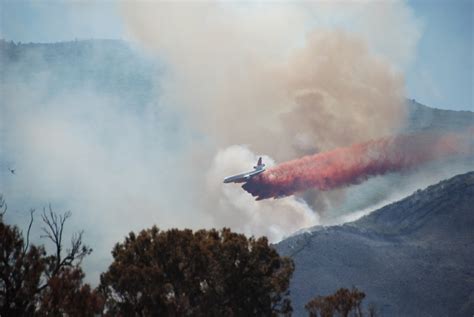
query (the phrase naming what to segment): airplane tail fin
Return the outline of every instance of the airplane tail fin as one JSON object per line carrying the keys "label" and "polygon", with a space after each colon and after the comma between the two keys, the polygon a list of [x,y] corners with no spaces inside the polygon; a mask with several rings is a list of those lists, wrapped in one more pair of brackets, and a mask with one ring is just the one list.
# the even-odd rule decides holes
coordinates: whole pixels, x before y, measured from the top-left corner
{"label": "airplane tail fin", "polygon": [[266,165],[262,163],[262,157],[259,157],[258,162],[257,160],[257,165],[253,167],[255,168],[253,169],[259,169],[265,166]]}

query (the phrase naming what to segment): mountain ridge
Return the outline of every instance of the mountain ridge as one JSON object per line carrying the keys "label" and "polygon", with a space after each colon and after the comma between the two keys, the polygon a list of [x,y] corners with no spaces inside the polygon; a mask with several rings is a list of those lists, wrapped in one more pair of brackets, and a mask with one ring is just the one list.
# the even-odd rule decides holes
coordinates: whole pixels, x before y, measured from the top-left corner
{"label": "mountain ridge", "polygon": [[[328,294],[340,287],[349,287],[353,284],[367,293],[367,301],[375,303],[383,316],[442,316],[451,315],[449,310],[465,306],[457,316],[472,315],[474,303],[473,286],[474,277],[471,269],[474,265],[468,256],[474,254],[471,244],[473,240],[469,228],[472,218],[466,206],[462,207],[469,222],[461,221],[460,216],[452,218],[447,212],[454,202],[441,199],[448,196],[454,199],[466,199],[457,195],[473,186],[464,187],[457,177],[452,183],[445,183],[445,188],[433,186],[441,192],[432,191],[433,199],[419,197],[425,191],[417,191],[399,202],[405,201],[405,205],[390,204],[379,209],[385,211],[382,216],[375,212],[354,222],[338,226],[313,228],[312,233],[305,233],[290,237],[276,246],[283,253],[298,259],[293,287],[295,315],[306,315],[303,308],[308,299],[317,294]],[[18,44],[0,40],[0,84],[7,86],[3,89],[16,92],[10,88],[19,83],[37,94],[30,100],[34,104],[40,104],[53,93],[69,96],[70,92],[86,90],[105,98],[114,97],[113,106],[134,112],[147,110],[146,104],[158,103],[159,89],[153,83],[163,69],[162,65],[139,55],[129,43],[119,40],[84,40],[54,43]],[[474,113],[468,110],[458,111],[431,108],[407,98],[408,115],[406,124],[398,133],[409,133],[421,131],[458,132],[474,124]],[[390,179],[386,184],[376,183],[372,185],[383,192],[389,188],[404,187],[399,181]],[[442,288],[444,284],[453,288],[453,297],[461,294],[462,300],[443,296],[437,290]],[[445,309],[436,303],[440,298],[448,303]],[[421,288],[412,285],[412,281],[422,279]],[[428,278],[436,273],[442,276],[437,280]],[[466,288],[471,290],[470,299],[466,300]],[[416,215],[402,212],[419,209]],[[380,195],[376,202],[385,201],[386,196]],[[426,212],[440,207],[438,214]],[[177,129],[174,120],[169,129]],[[418,310],[412,308],[417,306],[418,302],[423,303]],[[366,285],[360,281],[370,281],[372,285]],[[43,92],[43,83],[50,89]],[[467,204],[474,205],[473,200],[467,200]],[[394,287],[396,292],[385,290]]]}
{"label": "mountain ridge", "polygon": [[319,228],[315,231],[298,235],[282,241],[276,247],[280,253],[294,258],[296,268],[291,285],[292,298],[296,316],[306,315],[302,308],[309,299],[317,295],[324,295],[334,292],[337,288],[355,286],[367,293],[367,303],[374,303],[382,316],[467,316],[474,311],[474,257],[473,241],[474,213],[471,209],[474,204],[474,172],[468,172],[430,186],[423,190],[419,190],[404,199],[381,208],[353,222],[335,226]]}

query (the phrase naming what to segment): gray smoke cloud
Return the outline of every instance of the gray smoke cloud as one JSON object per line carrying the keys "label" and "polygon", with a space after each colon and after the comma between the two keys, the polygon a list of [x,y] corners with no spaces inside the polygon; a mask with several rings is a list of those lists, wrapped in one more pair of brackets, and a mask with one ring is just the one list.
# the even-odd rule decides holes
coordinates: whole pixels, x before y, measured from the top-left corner
{"label": "gray smoke cloud", "polygon": [[[405,117],[402,69],[411,62],[420,32],[420,26],[405,2],[361,2],[345,5],[331,2],[251,3],[213,2],[123,2],[122,11],[130,38],[166,65],[150,81],[154,82],[153,95],[142,99],[139,82],[133,82],[135,65],[125,63],[107,68],[95,61],[104,61],[103,53],[94,50],[89,57],[92,68],[73,73],[67,64],[52,72],[49,63],[36,56],[25,56],[17,64],[8,65],[8,76],[1,83],[1,144],[2,168],[0,188],[12,207],[6,217],[20,225],[27,223],[29,207],[40,208],[50,202],[55,210],[73,210],[69,232],[84,228],[86,240],[94,247],[94,254],[84,262],[90,280],[94,282],[109,263],[111,247],[131,230],[138,230],[156,224],[162,228],[178,227],[205,228],[226,226],[249,235],[267,235],[274,242],[296,231],[322,222],[323,211],[344,204],[346,193],[338,192],[257,202],[237,185],[222,185],[222,177],[252,168],[260,154],[268,164],[392,133]],[[121,96],[90,84],[86,79],[109,68],[127,70],[119,74],[125,78]],[[32,64],[41,65],[31,78],[24,75]],[[6,171],[8,166],[16,167],[18,173],[13,177]],[[38,224],[32,240],[40,243]],[[136,52],[142,59],[141,47]]]}
{"label": "gray smoke cloud", "polygon": [[[266,236],[272,241],[278,241],[284,236],[303,228],[311,226],[319,222],[319,217],[307,204],[303,199],[297,199],[293,197],[287,197],[277,200],[270,200],[263,202],[256,201],[249,195],[243,195],[240,186],[223,186],[222,179],[232,171],[243,171],[254,165],[259,157],[244,146],[233,145],[216,153],[210,168],[206,173],[206,200],[207,205],[204,211],[209,213],[215,223],[223,225],[231,224],[233,229],[251,235],[257,234]],[[267,166],[272,166],[274,162],[269,156],[262,155],[263,160]]]}
{"label": "gray smoke cloud", "polygon": [[[320,224],[318,213],[337,203],[345,194],[335,192],[288,198],[269,202],[254,202],[237,185],[222,185],[222,177],[251,168],[259,153],[266,154],[278,162],[288,159],[390,134],[397,130],[405,118],[404,85],[401,70],[409,63],[419,36],[419,25],[404,2],[375,3],[365,2],[345,6],[327,3],[252,3],[242,4],[218,2],[194,3],[125,3],[122,10],[131,37],[148,50],[164,59],[169,66],[169,73],[162,86],[165,104],[188,114],[189,124],[205,135],[206,143],[189,148],[196,183],[189,179],[190,191],[200,197],[196,206],[206,212],[215,226],[226,226],[252,234],[268,234],[276,241],[300,228]],[[392,36],[389,41],[374,29],[382,29]],[[202,186],[201,179],[207,179],[206,186]]]}
{"label": "gray smoke cloud", "polygon": [[[319,144],[324,148],[348,143],[387,134],[398,125],[403,116],[403,79],[388,62],[391,58],[384,58],[369,49],[367,30],[354,33],[317,28],[311,25],[321,15],[316,4],[239,5],[217,2],[195,3],[126,3],[123,10],[131,35],[170,64],[170,75],[164,84],[163,91],[170,105],[184,108],[194,118],[191,123],[210,136],[219,147],[233,144],[248,144],[262,152],[270,153],[278,160],[296,156],[294,147],[307,148]],[[356,26],[369,19],[379,23],[380,15],[406,11],[406,6],[401,3],[376,5],[365,3],[342,10],[346,15],[336,14],[338,18],[347,17]],[[402,37],[399,33],[397,46],[407,54],[413,44],[410,35]],[[340,6],[323,3],[320,9],[328,15],[339,12]],[[405,14],[400,14],[400,24],[415,26]],[[276,136],[285,138],[276,144],[267,140]],[[325,140],[314,140],[315,136]],[[394,27],[386,27],[393,32]]]}
{"label": "gray smoke cloud", "polygon": [[[95,253],[84,262],[90,280],[97,282],[99,273],[109,264],[111,248],[131,230],[137,231],[155,224],[165,228],[178,226],[195,228],[206,227],[205,215],[189,217],[192,204],[179,198],[180,184],[186,182],[185,173],[179,173],[179,166],[185,164],[181,150],[189,137],[186,129],[176,129],[175,115],[158,106],[155,92],[143,89],[132,81],[136,77],[146,77],[150,63],[138,51],[132,52],[122,44],[108,49],[106,41],[94,46],[95,41],[54,45],[54,60],[48,59],[48,47],[29,49],[23,45],[24,54],[15,59],[8,59],[4,50],[0,90],[1,97],[0,108],[0,190],[10,207],[5,219],[24,228],[29,220],[29,208],[38,209],[32,233],[33,243],[48,243],[40,237],[41,222],[39,212],[50,203],[56,212],[72,211],[73,216],[67,224],[67,235],[84,228],[86,242],[93,247]],[[110,72],[129,80],[123,92],[117,91],[115,84],[110,84]],[[104,54],[125,55],[116,59],[122,64],[101,65],[109,60]],[[91,46],[83,56],[75,50]],[[64,45],[71,54],[61,55]],[[15,176],[9,172],[8,168],[15,168]],[[115,83],[121,84],[120,77]],[[135,59],[127,59],[127,54]]]}

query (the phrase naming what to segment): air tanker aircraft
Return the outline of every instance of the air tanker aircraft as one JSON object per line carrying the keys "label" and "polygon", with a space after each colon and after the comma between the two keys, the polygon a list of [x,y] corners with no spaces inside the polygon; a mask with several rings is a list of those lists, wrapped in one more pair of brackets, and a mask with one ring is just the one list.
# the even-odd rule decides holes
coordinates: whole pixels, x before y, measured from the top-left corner
{"label": "air tanker aircraft", "polygon": [[254,170],[240,174],[235,175],[227,177],[224,179],[224,183],[241,183],[246,182],[251,178],[265,171],[265,164],[262,163],[262,159],[261,156],[258,160],[258,161],[256,166],[254,166]]}

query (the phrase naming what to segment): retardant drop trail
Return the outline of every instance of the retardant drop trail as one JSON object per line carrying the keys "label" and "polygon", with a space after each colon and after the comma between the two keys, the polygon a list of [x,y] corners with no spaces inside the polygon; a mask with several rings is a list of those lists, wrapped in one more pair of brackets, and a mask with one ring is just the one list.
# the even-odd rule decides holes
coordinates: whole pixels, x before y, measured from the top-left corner
{"label": "retardant drop trail", "polygon": [[472,132],[465,134],[432,134],[426,133],[389,137],[337,149],[289,161],[270,168],[265,172],[250,179],[250,180],[241,187],[259,200],[286,196],[312,188],[320,190],[329,190],[359,183],[373,176],[405,170],[431,161],[449,158],[455,156],[472,154],[472,146],[469,141]]}

